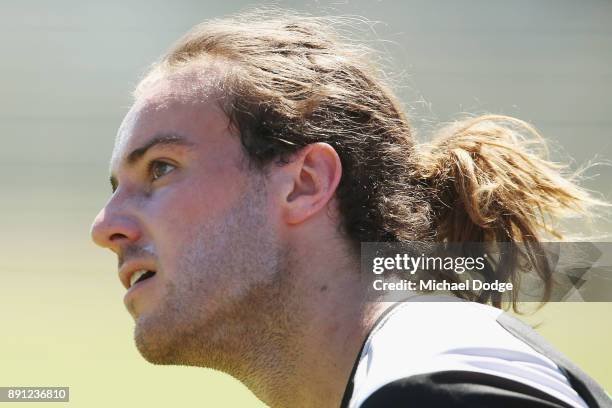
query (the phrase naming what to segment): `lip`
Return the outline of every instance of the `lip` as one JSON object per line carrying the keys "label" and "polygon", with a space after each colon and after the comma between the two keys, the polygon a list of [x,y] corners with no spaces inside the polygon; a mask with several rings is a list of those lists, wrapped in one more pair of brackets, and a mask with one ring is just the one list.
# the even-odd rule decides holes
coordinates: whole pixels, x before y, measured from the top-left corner
{"label": "lip", "polygon": [[123,301],[128,309],[132,314],[136,313],[133,308],[134,296],[137,296],[138,293],[143,290],[146,290],[147,287],[152,284],[151,281],[156,281],[156,276],[152,276],[152,277],[138,283],[128,289],[124,296]]}
{"label": "lip", "polygon": [[130,280],[132,275],[136,272],[143,269],[152,271],[158,273],[153,264],[141,261],[130,261],[125,263],[119,270],[119,278],[124,287],[128,290],[130,289]]}

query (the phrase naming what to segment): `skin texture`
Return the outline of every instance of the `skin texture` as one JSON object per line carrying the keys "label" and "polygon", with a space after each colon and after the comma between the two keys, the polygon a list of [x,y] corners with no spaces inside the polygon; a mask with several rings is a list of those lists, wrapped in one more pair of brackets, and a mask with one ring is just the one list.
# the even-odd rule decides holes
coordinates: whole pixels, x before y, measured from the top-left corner
{"label": "skin texture", "polygon": [[[154,269],[156,275],[130,288],[123,301],[135,321],[135,342],[143,357],[154,364],[182,364],[216,368],[237,377],[270,406],[338,406],[359,347],[373,321],[386,306],[363,304],[364,292],[359,280],[359,260],[339,230],[334,194],[342,173],[338,154],[328,144],[318,143],[304,147],[285,165],[273,163],[263,172],[250,166],[239,139],[219,105],[218,71],[199,68],[161,77],[148,84],[126,116],[120,128],[111,161],[111,173],[115,191],[94,222],[91,235],[96,243],[117,253],[120,273],[129,269]],[[172,141],[155,145],[143,152],[143,147],[160,138]]]}

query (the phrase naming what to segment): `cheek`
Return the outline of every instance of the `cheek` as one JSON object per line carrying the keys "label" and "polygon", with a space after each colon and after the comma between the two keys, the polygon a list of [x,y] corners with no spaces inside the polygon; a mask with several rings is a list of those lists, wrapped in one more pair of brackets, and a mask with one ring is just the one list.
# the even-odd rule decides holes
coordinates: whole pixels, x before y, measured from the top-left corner
{"label": "cheek", "polygon": [[229,182],[220,173],[215,181],[210,178],[197,180],[191,179],[186,179],[164,187],[154,192],[146,205],[147,222],[150,238],[162,263],[169,263],[175,265],[181,255],[181,248],[188,247],[190,243],[206,225],[215,224],[223,220],[227,213],[236,203],[241,194],[241,183],[235,182],[240,178],[234,177],[234,182]]}
{"label": "cheek", "polygon": [[175,226],[192,224],[219,216],[233,202],[237,192],[231,187],[238,183],[226,183],[222,179],[214,180],[191,177],[181,180],[155,191],[149,200],[147,212],[154,225],[164,226],[171,229]]}

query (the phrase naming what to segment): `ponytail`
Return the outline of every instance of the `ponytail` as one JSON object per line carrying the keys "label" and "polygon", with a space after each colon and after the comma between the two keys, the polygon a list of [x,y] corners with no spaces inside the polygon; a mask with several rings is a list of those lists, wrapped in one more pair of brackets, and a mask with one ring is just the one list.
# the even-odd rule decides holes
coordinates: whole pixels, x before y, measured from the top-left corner
{"label": "ponytail", "polygon": [[[418,176],[430,191],[435,240],[448,243],[491,242],[522,243],[510,246],[516,250],[504,253],[486,278],[513,282],[517,288],[520,280],[520,264],[527,262],[543,283],[543,303],[549,299],[553,283],[551,268],[543,255],[542,239],[563,239],[563,234],[556,222],[563,218],[588,214],[591,207],[607,204],[594,198],[575,183],[572,177],[567,178],[562,175],[563,167],[548,160],[546,146],[542,137],[532,126],[519,119],[498,115],[485,115],[456,123],[444,129],[439,136],[430,143],[420,146]],[[479,293],[474,300],[501,306],[501,298]],[[513,292],[512,302],[516,310],[518,290]]]}

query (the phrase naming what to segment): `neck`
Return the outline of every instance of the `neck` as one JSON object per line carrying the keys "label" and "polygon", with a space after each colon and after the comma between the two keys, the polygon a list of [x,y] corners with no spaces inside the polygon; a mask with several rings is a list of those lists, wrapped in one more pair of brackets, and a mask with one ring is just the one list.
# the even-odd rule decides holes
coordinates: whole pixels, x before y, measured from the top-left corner
{"label": "neck", "polygon": [[306,266],[292,261],[291,285],[279,315],[290,324],[277,326],[291,329],[268,339],[251,359],[249,378],[241,378],[254,393],[271,407],[339,407],[354,364],[362,344],[378,316],[388,307],[388,303],[365,303],[365,294],[359,274],[359,262],[351,264],[325,256],[326,251],[308,252],[318,254],[316,258],[326,260],[324,265],[315,263],[311,257],[297,257],[308,261]]}

